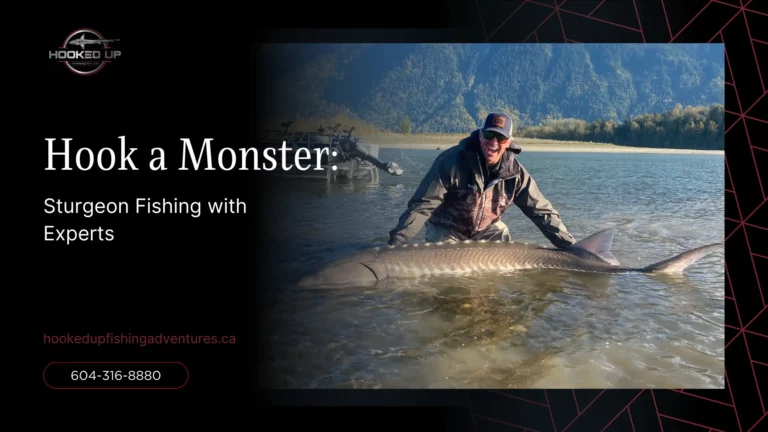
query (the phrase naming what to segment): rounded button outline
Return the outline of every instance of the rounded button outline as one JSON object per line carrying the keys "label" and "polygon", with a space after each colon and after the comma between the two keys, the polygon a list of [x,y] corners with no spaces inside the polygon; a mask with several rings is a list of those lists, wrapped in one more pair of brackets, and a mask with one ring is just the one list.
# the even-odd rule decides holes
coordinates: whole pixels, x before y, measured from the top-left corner
{"label": "rounded button outline", "polygon": [[[161,361],[155,362],[140,362],[98,361],[85,361],[81,362],[75,361],[55,361],[47,364],[43,371],[43,381],[50,389],[57,390],[179,390],[183,388],[188,384],[190,377],[190,373],[188,367],[184,364],[180,362],[165,362]],[[90,387],[54,387],[49,384],[46,379],[46,372],[49,367],[55,364],[85,365],[108,364],[126,364],[131,365],[140,364],[144,365],[161,364],[177,364],[182,366],[186,372],[186,380],[181,386],[177,387]]]}

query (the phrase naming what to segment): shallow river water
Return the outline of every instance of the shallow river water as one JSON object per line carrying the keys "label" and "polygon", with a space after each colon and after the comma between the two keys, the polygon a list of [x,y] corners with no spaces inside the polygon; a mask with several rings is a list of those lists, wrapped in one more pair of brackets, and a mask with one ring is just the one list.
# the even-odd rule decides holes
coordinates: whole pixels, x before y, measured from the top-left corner
{"label": "shallow river water", "polygon": [[[299,290],[292,286],[299,277],[359,248],[383,245],[422,177],[439,151],[381,149],[380,159],[397,161],[406,172],[399,178],[382,173],[378,182],[272,181],[276,200],[270,204],[278,217],[270,236],[260,239],[272,252],[267,260],[272,284],[251,287],[262,291],[269,301],[268,370],[274,388],[636,388],[723,388],[724,348],[724,253],[719,249],[688,268],[682,276],[609,275],[547,270],[527,270],[504,274],[432,277],[404,281],[384,281],[373,289]],[[723,156],[681,155],[524,152],[519,157],[578,240],[609,226],[616,229],[611,253],[625,266],[643,266],[704,244],[724,240]],[[502,217],[515,240],[551,246],[537,228],[514,206]],[[424,242],[424,229],[415,241]]]}

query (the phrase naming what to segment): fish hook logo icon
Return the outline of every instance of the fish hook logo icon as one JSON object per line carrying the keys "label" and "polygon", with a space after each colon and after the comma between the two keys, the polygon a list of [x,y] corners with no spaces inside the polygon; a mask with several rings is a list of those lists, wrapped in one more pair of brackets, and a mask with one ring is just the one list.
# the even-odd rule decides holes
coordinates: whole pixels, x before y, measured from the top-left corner
{"label": "fish hook logo icon", "polygon": [[78,75],[86,76],[95,74],[102,70],[106,64],[117,60],[121,56],[121,52],[110,45],[121,40],[117,39],[107,39],[100,33],[92,29],[83,28],[70,33],[65,39],[61,47],[55,50],[49,51],[49,59],[54,59],[65,65],[69,70]]}

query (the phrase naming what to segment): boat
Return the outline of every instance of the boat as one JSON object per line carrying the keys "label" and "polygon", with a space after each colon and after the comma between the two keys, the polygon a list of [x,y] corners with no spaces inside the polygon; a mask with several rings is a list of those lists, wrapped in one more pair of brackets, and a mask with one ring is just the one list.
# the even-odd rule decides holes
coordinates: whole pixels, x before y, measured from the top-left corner
{"label": "boat", "polygon": [[[383,162],[378,157],[378,146],[370,143],[361,143],[359,138],[352,135],[354,127],[342,131],[345,135],[339,133],[342,124],[338,123],[332,127],[320,126],[316,131],[289,131],[292,121],[281,123],[283,130],[263,131],[258,143],[262,151],[266,148],[281,149],[284,141],[287,148],[294,151],[300,148],[307,148],[313,156],[318,149],[329,149],[321,157],[320,166],[323,170],[310,169],[302,171],[294,166],[288,170],[276,169],[267,173],[274,176],[332,181],[340,179],[361,180],[367,180],[371,182],[378,182],[380,170],[394,176],[401,176],[403,171],[395,162]],[[282,164],[280,151],[275,151],[277,163]],[[293,166],[293,159],[289,162]]]}

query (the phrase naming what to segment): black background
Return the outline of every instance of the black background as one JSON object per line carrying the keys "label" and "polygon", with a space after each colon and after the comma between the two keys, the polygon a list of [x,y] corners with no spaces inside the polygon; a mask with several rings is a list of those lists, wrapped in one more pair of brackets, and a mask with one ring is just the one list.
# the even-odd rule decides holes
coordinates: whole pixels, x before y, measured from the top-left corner
{"label": "black background", "polygon": [[[235,335],[237,344],[157,346],[42,346],[35,377],[46,406],[173,406],[182,401],[189,408],[227,404],[229,416],[257,410],[249,419],[280,421],[280,428],[327,425],[334,428],[379,426],[436,430],[526,430],[512,425],[528,424],[528,430],[601,430],[613,419],[611,430],[706,430],[748,430],[764,419],[765,367],[753,363],[756,347],[764,344],[764,338],[739,329],[749,326],[754,333],[765,333],[758,285],[764,273],[756,272],[746,241],[763,233],[761,207],[765,200],[757,164],[765,158],[764,151],[750,149],[746,132],[756,146],[765,123],[730,115],[728,125],[740,123],[726,134],[728,171],[726,191],[726,214],[737,222],[726,222],[726,258],[730,280],[725,297],[744,299],[739,305],[726,299],[726,321],[736,329],[726,329],[728,385],[726,390],[693,392],[718,404],[670,390],[636,391],[567,390],[511,393],[501,402],[490,392],[265,392],[258,390],[257,369],[260,306],[258,291],[268,281],[260,277],[258,240],[260,230],[269,229],[269,209],[260,198],[258,176],[242,171],[179,171],[183,137],[200,147],[204,138],[212,138],[212,148],[250,146],[251,83],[258,80],[259,64],[249,64],[251,45],[260,41],[421,42],[565,42],[565,31],[554,18],[537,27],[554,9],[527,4],[506,25],[501,24],[523,1],[444,1],[338,5],[323,3],[275,5],[286,9],[270,14],[251,4],[248,9],[215,16],[214,11],[109,15],[94,19],[55,17],[48,22],[43,57],[76,28],[93,28],[108,38],[118,38],[122,57],[94,76],[77,76],[55,61],[46,61],[40,104],[44,119],[31,138],[39,147],[38,206],[48,197],[65,200],[133,202],[137,197],[202,201],[240,198],[248,203],[247,214],[205,215],[197,220],[185,215],[54,216],[42,213],[38,236],[46,224],[62,228],[113,228],[116,237],[113,242],[43,243],[43,267],[32,276],[42,290],[36,335],[125,333],[155,335]],[[742,17],[729,21],[742,0],[729,0],[709,6],[688,28],[681,30],[708,1],[675,2],[656,0],[607,1],[599,18],[636,27],[639,16],[643,35],[613,26],[603,27],[576,15],[560,13],[571,42],[667,42],[680,31],[674,42],[725,42],[731,62],[725,81],[737,83],[738,92],[726,85],[726,109],[739,113],[756,102],[748,116],[766,119],[760,100],[765,91],[755,59],[766,46],[750,43],[765,17],[753,13],[750,34]],[[190,369],[190,382],[183,391],[53,391],[39,378],[50,361],[180,361]],[[72,138],[72,154],[81,147],[119,149],[118,137],[124,135],[139,171],[43,171],[47,161],[47,138]],[[165,149],[168,171],[149,171],[150,150],[156,146]],[[592,410],[576,419],[566,406],[578,396],[582,407],[595,400]],[[515,405],[516,396],[547,404],[543,415],[528,405]],[[569,7],[589,13],[599,2],[569,0]],[[631,420],[622,408],[633,399]],[[336,408],[295,408],[299,405],[328,405]],[[391,408],[364,408],[360,405],[387,405]],[[759,1],[748,6],[760,11]],[[738,224],[749,216],[749,225]]]}
{"label": "black background", "polygon": [[[236,336],[236,344],[139,346],[133,345],[88,346],[44,345],[44,354],[37,360],[40,370],[50,361],[179,361],[189,367],[190,381],[183,391],[141,392],[141,401],[244,399],[248,395],[249,303],[249,266],[250,217],[258,214],[258,203],[250,199],[247,173],[235,171],[179,171],[182,161],[182,138],[188,138],[198,150],[206,138],[212,138],[212,149],[243,146],[249,135],[247,38],[228,30],[225,42],[203,37],[216,35],[215,26],[207,26],[211,33],[190,22],[186,27],[160,18],[136,21],[60,19],[47,27],[47,49],[54,49],[76,28],[93,28],[109,39],[122,39],[113,45],[123,56],[93,76],[78,76],[54,60],[47,63],[43,128],[35,133],[39,146],[41,183],[38,206],[48,197],[68,201],[128,201],[132,210],[136,198],[202,201],[203,213],[199,219],[186,215],[153,214],[99,215],[89,219],[76,215],[44,215],[38,230],[38,242],[46,224],[59,228],[101,228],[115,230],[113,242],[43,242],[45,269],[38,274],[45,291],[38,336],[99,334]],[[107,146],[119,154],[119,136],[126,136],[126,146],[137,149],[132,156],[138,171],[47,171],[47,138],[72,138],[71,153],[84,146],[96,151]],[[206,215],[206,202],[226,199],[247,201],[247,214]],[[44,392],[49,401],[104,400],[103,392]],[[167,171],[151,171],[149,164],[154,146],[165,150]],[[112,392],[106,398],[136,400],[137,394]],[[58,152],[64,148],[60,139],[55,145]]]}

